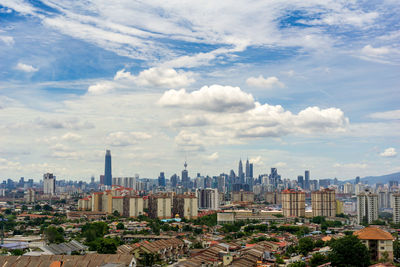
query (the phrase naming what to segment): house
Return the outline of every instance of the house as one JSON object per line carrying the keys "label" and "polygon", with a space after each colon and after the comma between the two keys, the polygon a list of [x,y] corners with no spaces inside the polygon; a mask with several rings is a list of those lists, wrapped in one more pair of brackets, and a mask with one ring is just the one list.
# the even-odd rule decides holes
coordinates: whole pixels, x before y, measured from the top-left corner
{"label": "house", "polygon": [[376,226],[369,226],[364,228],[353,233],[355,235],[360,239],[362,243],[366,245],[369,250],[371,255],[371,259],[375,261],[380,260],[386,256],[388,260],[393,260],[393,243],[394,237],[388,232]]}

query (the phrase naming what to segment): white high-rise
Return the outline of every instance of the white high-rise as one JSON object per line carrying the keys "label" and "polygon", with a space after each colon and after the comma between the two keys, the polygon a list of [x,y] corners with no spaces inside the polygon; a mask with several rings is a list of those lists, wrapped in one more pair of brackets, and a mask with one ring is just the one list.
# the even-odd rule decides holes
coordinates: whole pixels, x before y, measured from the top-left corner
{"label": "white high-rise", "polygon": [[392,195],[392,199],[393,215],[393,222],[397,224],[400,223],[400,194],[398,193]]}
{"label": "white high-rise", "polygon": [[43,175],[43,190],[44,194],[54,195],[55,194],[55,190],[56,186],[55,185],[55,181],[56,177],[51,173],[47,173]]}
{"label": "white high-rise", "polygon": [[205,189],[197,189],[196,192],[196,196],[198,200],[198,208],[201,209],[218,210],[219,206],[218,190],[216,189],[207,188]]}
{"label": "white high-rise", "polygon": [[357,218],[358,224],[364,223],[364,222],[369,224],[378,219],[378,195],[371,192],[367,189],[364,191],[357,195]]}

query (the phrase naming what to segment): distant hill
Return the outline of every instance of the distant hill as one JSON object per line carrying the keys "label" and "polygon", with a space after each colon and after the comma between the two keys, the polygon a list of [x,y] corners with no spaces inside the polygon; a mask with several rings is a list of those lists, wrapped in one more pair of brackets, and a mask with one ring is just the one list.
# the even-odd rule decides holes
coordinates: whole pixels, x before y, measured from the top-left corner
{"label": "distant hill", "polygon": [[380,176],[369,176],[361,178],[361,181],[369,184],[372,185],[372,184],[381,183],[385,184],[389,182],[390,181],[398,181],[400,184],[400,172],[396,172],[398,173],[394,173]]}

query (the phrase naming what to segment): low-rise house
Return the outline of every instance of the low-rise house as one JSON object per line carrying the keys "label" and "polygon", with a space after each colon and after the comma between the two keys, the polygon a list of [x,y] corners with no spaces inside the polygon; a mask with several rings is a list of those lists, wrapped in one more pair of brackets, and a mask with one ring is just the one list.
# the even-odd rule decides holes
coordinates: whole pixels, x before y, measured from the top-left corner
{"label": "low-rise house", "polygon": [[376,226],[369,226],[357,231],[352,234],[356,235],[360,239],[362,243],[366,245],[370,252],[371,258],[372,260],[376,261],[386,257],[390,260],[393,260],[393,243],[394,237],[388,232]]}

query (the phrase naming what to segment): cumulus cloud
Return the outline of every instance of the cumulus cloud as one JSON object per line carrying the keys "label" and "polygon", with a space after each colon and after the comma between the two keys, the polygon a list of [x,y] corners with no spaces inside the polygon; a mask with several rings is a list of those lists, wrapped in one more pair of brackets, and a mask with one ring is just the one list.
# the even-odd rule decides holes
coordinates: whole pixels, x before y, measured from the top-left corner
{"label": "cumulus cloud", "polygon": [[31,65],[26,64],[22,63],[18,63],[15,68],[16,69],[24,72],[31,73],[35,72],[39,70],[39,68],[36,68]]}
{"label": "cumulus cloud", "polygon": [[5,44],[9,46],[12,46],[15,42],[13,37],[11,36],[6,36],[0,35],[0,41],[1,41]]}
{"label": "cumulus cloud", "polygon": [[0,158],[0,170],[5,170],[3,171],[12,170],[20,170],[22,169],[21,164],[20,162],[12,161],[4,158]]}
{"label": "cumulus cloud", "polygon": [[380,152],[380,156],[385,157],[395,157],[397,156],[397,152],[395,148],[391,147],[386,149],[381,153]]}
{"label": "cumulus cloud", "polygon": [[106,81],[102,81],[104,82],[99,82],[93,85],[89,86],[88,91],[89,94],[96,95],[104,94],[112,91],[116,88],[116,84],[115,84],[112,82]]}
{"label": "cumulus cloud", "polygon": [[178,133],[178,134],[175,138],[175,142],[182,150],[187,151],[199,151],[204,150],[204,146],[205,144],[204,140],[199,133],[183,130]]}
{"label": "cumulus cloud", "polygon": [[75,134],[77,133],[68,132],[60,137],[62,138],[60,139],[67,141],[80,141],[82,139],[81,135]]}
{"label": "cumulus cloud", "polygon": [[274,76],[266,78],[265,78],[261,75],[258,77],[249,77],[246,81],[247,85],[255,87],[266,88],[280,87],[281,88],[285,87],[284,83],[280,82],[278,78]]}
{"label": "cumulus cloud", "polygon": [[254,164],[255,165],[259,166],[264,165],[264,163],[261,156],[255,156],[257,157],[253,157],[249,159],[249,162]]}
{"label": "cumulus cloud", "polygon": [[139,73],[135,80],[136,84],[143,86],[147,86],[151,87],[152,86],[170,88],[177,88],[184,87],[191,84],[195,81],[192,77],[192,72],[177,71],[171,68],[150,68]]}
{"label": "cumulus cloud", "polygon": [[139,143],[139,141],[144,140],[150,139],[152,136],[149,134],[142,132],[126,132],[118,131],[120,132],[115,132],[111,133],[107,136],[106,140],[109,145],[116,146],[126,146],[133,145]]}
{"label": "cumulus cloud", "polygon": [[185,89],[177,90],[170,90],[165,92],[159,100],[158,104],[164,107],[180,107],[192,109],[198,109],[216,112],[242,112],[250,109],[254,107],[254,99],[252,95],[244,92],[238,87],[215,85],[209,86],[211,87],[205,86],[199,90],[188,93]]}
{"label": "cumulus cloud", "polygon": [[400,120],[400,110],[390,110],[392,111],[379,112],[373,113],[368,116],[371,118],[377,119],[392,120]]}
{"label": "cumulus cloud", "polygon": [[219,157],[219,156],[218,152],[215,152],[210,155],[206,156],[206,159],[210,161],[214,161],[218,159]]}
{"label": "cumulus cloud", "polygon": [[368,56],[375,56],[373,57],[389,54],[391,49],[388,47],[377,47],[375,48],[370,45],[367,45],[363,47],[361,51],[362,53]]}

